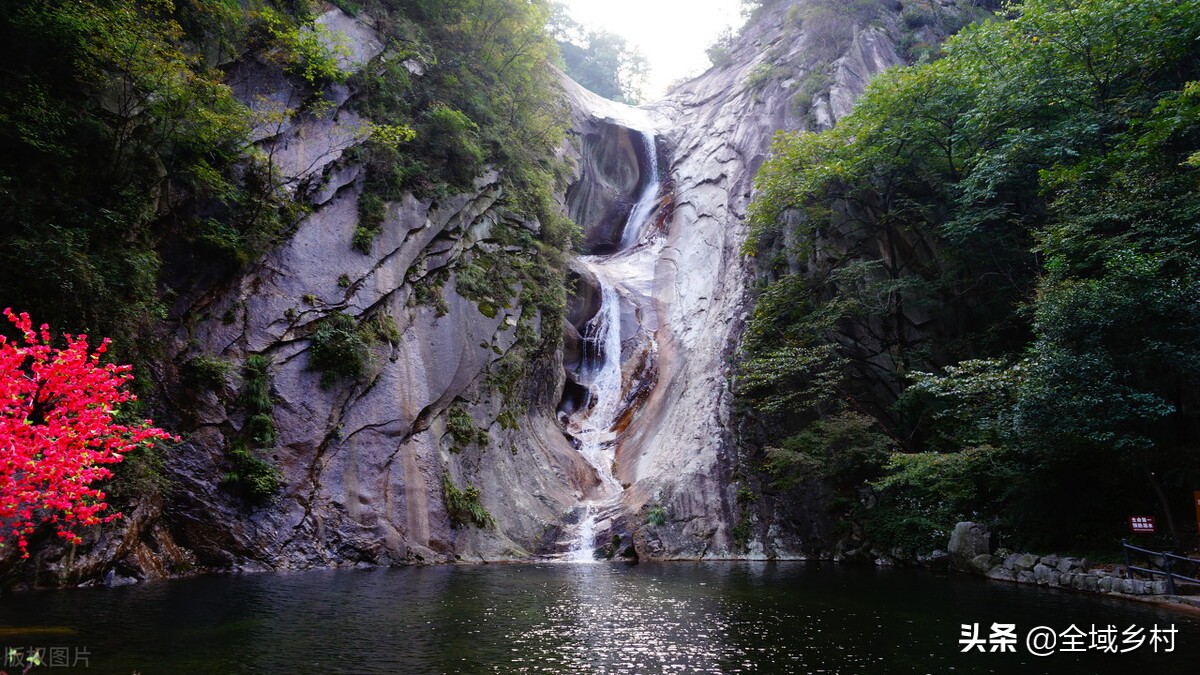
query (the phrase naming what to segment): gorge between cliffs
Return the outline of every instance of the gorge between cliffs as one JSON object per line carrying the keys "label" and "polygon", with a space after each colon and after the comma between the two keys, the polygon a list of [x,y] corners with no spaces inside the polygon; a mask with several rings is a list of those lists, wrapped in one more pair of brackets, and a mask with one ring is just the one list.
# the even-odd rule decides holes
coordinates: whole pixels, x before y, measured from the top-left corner
{"label": "gorge between cliffs", "polygon": [[[387,568],[433,564],[835,560],[883,568],[948,564],[1005,580],[1086,588],[1088,560],[1115,556],[1125,536],[1188,561],[1200,431],[1200,255],[1195,236],[1200,158],[1200,11],[1194,2],[1094,0],[745,0],[745,25],[708,48],[710,67],[648,104],[621,104],[623,69],[601,58],[606,41],[544,0],[19,1],[0,21],[0,49],[26,69],[0,69],[0,303],[17,311],[0,332],[10,403],[0,444],[0,588],[115,586],[208,573]],[[61,333],[88,334],[127,391],[83,410],[119,430],[98,441],[56,430],[58,408],[91,391],[76,383],[49,395],[37,354],[55,354]],[[54,491],[86,474],[58,467],[72,443],[95,463],[85,492]],[[1154,582],[1108,576],[1107,586],[1160,595]],[[946,554],[953,531],[973,533],[971,546]],[[1158,530],[1124,532],[1129,513]],[[48,336],[21,328],[25,310]],[[22,338],[42,345],[14,358]]]}
{"label": "gorge between cliffs", "polygon": [[[642,61],[623,37],[571,18],[605,3],[541,0],[5,0],[0,30],[0,675],[51,667],[102,673],[931,672],[1195,673],[1200,599],[1200,430],[1200,0],[711,0],[740,8],[744,25],[709,44],[705,70],[636,105]],[[710,0],[641,4],[618,19],[671,42],[695,16],[654,17],[667,4],[698,14]]]}
{"label": "gorge between cliffs", "polygon": [[[260,117],[251,139],[269,157],[285,194],[308,204],[293,233],[228,282],[189,284],[173,302],[174,326],[160,335],[166,353],[156,374],[183,413],[184,443],[166,459],[175,486],[167,496],[137,503],[121,527],[73,553],[51,547],[36,558],[37,584],[165,577],[187,570],[265,570],[429,562],[591,558],[597,550],[655,559],[786,557],[807,553],[796,533],[762,522],[761,535],[746,536],[753,515],[739,502],[730,366],[749,310],[750,264],[742,253],[752,181],[775,131],[843,116],[871,75],[901,62],[884,30],[860,25],[833,68],[835,82],[814,104],[817,117],[801,118],[790,102],[797,80],[748,83],[755,68],[803,61],[807,43],[786,24],[781,6],[746,31],[728,61],[657,102],[637,109],[602,99],[560,75],[558,85],[571,119],[561,158],[572,170],[555,199],[582,231],[579,253],[570,262],[564,345],[520,383],[504,381],[505,368],[522,355],[522,331],[554,334],[530,306],[512,302],[473,279],[510,256],[531,256],[520,242],[545,226],[511,210],[501,167],[489,167],[464,191],[421,197],[409,193],[380,207],[378,235],[363,249],[346,245],[362,230],[367,171],[355,150],[369,134],[352,89],[335,84],[325,96],[333,103],[313,114],[302,110],[305,93],[271,61],[249,58],[227,65],[229,87]],[[277,467],[279,492],[256,504],[230,491],[230,450],[252,436],[253,413],[267,420],[271,445],[262,456]],[[328,6],[314,23],[347,46],[339,64],[350,73],[391,57],[371,18]],[[314,365],[328,350],[327,331],[365,353],[356,378],[332,377]],[[220,362],[261,364],[196,388],[187,370],[215,356]],[[249,413],[242,402],[249,382],[266,388],[269,404]],[[361,346],[354,324],[383,326],[386,338]],[[402,64],[415,80],[429,67],[418,59]],[[258,465],[235,458],[233,471],[247,474]]]}

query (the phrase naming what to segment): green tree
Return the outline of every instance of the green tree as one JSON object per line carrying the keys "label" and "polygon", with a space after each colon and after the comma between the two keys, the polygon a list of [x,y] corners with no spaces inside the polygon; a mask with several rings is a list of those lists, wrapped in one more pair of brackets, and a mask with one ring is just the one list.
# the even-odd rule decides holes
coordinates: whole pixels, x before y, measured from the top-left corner
{"label": "green tree", "polygon": [[648,71],[648,62],[638,49],[630,46],[624,38],[610,31],[598,30],[588,30],[570,18],[563,3],[554,3],[550,29],[561,51],[562,63],[566,74],[584,87],[601,96],[624,103],[636,104],[641,101],[643,88]]}
{"label": "green tree", "polygon": [[0,289],[10,300],[67,329],[99,331],[113,335],[118,350],[129,355],[136,339],[163,313],[157,295],[163,217],[182,203],[202,196],[226,194],[234,189],[222,171],[241,153],[248,128],[247,110],[235,101],[215,68],[194,50],[170,2],[125,0],[19,1],[8,3],[0,19],[0,58],[17,66],[0,69]]}
{"label": "green tree", "polygon": [[[989,443],[1003,446],[997,470],[1020,489],[990,493],[986,507],[1033,538],[1098,540],[1116,533],[1123,512],[1157,503],[1164,518],[1182,512],[1184,489],[1200,477],[1195,455],[1198,346],[1195,224],[1200,216],[1196,148],[1200,146],[1196,80],[1200,75],[1200,5],[1164,0],[1131,4],[1113,0],[1032,0],[1008,7],[1009,18],[969,27],[946,44],[944,59],[887,73],[871,84],[855,112],[826,134],[784,134],[759,175],[747,251],[758,256],[767,286],[743,346],[746,400],[762,414],[786,420],[823,413],[794,405],[822,398],[805,381],[886,421],[910,451],[928,448],[949,451]],[[759,335],[787,336],[813,325],[824,335],[805,344],[807,349],[832,348],[848,366],[827,380],[755,377],[757,361],[777,346]],[[804,302],[774,302],[779,287],[805,288]],[[1059,532],[1038,525],[1051,510]],[[785,422],[774,433],[790,433]]]}

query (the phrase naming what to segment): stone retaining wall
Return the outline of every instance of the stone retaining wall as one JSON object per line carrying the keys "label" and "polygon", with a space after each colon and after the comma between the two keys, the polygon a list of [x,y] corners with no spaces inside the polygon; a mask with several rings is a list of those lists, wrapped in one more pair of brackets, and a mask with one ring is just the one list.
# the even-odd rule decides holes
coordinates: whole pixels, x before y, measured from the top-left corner
{"label": "stone retaining wall", "polygon": [[1150,580],[1126,579],[1123,571],[1092,568],[1089,559],[1051,555],[1041,556],[1031,553],[1014,553],[1002,548],[992,553],[989,549],[989,534],[986,526],[975,523],[964,522],[956,524],[948,549],[951,569],[981,575],[991,579],[1092,592],[1138,595],[1163,595],[1167,593],[1166,579]]}
{"label": "stone retaining wall", "polygon": [[1168,593],[1166,579],[1152,581],[1124,578],[1123,570],[1091,569],[1088,559],[1049,555],[1040,557],[1030,553],[1010,553],[1001,549],[997,554],[980,556],[979,565],[987,564],[988,568],[983,574],[991,579],[1011,581],[1092,592],[1117,593],[1136,595],[1160,595]]}

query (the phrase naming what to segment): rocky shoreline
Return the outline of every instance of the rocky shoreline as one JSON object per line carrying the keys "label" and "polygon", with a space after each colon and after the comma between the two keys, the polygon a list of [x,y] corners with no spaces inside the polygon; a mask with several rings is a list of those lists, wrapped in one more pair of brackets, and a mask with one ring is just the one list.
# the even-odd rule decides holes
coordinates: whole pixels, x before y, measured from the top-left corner
{"label": "rocky shoreline", "polygon": [[952,532],[946,556],[950,570],[985,577],[993,580],[1094,593],[1100,593],[1200,609],[1200,596],[1169,594],[1167,579],[1132,579],[1121,565],[1109,567],[1094,566],[1088,558],[1016,552],[1003,548],[991,549],[991,533],[985,525],[969,522],[959,522]]}

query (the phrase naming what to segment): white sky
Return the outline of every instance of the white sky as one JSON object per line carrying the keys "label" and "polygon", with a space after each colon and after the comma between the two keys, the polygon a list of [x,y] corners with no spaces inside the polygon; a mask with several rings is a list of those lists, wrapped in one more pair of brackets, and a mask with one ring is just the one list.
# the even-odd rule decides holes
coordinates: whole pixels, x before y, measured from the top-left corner
{"label": "white sky", "polygon": [[698,74],[708,67],[709,62],[704,52],[726,26],[739,26],[742,22],[739,13],[739,0],[564,0],[573,18],[587,28],[608,30],[624,37],[628,43],[638,48],[647,59],[650,71],[643,93],[644,100],[651,101],[663,96],[668,85],[685,76]]}

